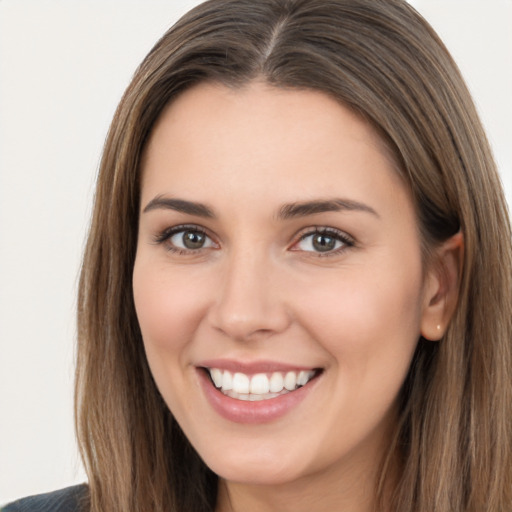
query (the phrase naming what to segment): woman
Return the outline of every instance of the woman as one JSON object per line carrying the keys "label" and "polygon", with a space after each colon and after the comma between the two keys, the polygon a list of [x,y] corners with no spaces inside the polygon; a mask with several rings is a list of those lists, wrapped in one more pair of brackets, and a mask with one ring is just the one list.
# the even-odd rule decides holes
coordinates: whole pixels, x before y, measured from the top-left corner
{"label": "woman", "polygon": [[52,506],[66,499],[71,510],[113,511],[118,510],[261,510],[506,511],[512,506],[511,457],[510,232],[506,208],[488,145],[466,87],[448,53],[430,27],[406,3],[394,0],[280,1],[212,0],[189,12],[156,45],[138,70],[116,113],[104,151],[80,285],[76,400],[77,430],[90,485],[48,498]]}

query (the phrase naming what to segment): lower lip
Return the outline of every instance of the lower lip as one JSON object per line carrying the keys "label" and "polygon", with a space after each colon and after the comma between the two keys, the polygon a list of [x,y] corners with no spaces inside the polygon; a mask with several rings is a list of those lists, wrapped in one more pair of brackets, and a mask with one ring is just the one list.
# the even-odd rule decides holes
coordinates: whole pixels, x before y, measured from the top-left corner
{"label": "lower lip", "polygon": [[290,392],[271,399],[256,401],[250,401],[238,400],[225,395],[213,385],[210,379],[204,370],[198,369],[201,385],[206,396],[210,404],[217,413],[224,418],[235,423],[254,424],[271,422],[283,416],[302,402],[313,388],[318,378],[318,376],[304,386]]}

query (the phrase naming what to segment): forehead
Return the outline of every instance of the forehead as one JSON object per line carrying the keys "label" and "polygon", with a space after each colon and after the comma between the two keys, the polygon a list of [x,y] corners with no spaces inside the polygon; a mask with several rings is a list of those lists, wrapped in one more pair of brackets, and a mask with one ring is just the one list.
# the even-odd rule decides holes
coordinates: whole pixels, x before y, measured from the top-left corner
{"label": "forehead", "polygon": [[181,194],[203,196],[201,200],[233,198],[233,194],[249,196],[263,195],[270,201],[308,200],[312,196],[330,196],[335,190],[338,194],[351,193],[354,200],[362,199],[371,189],[386,186],[389,193],[403,192],[404,186],[387,145],[368,122],[324,93],[311,90],[283,89],[256,82],[241,88],[233,89],[217,84],[203,83],[184,92],[164,110],[153,130],[144,155],[142,189],[143,198],[161,194]]}
{"label": "forehead", "polygon": [[[202,82],[182,92],[165,107],[154,126],[145,152],[146,154],[159,136],[154,134],[169,132],[171,125],[179,123],[179,132],[184,137],[201,134],[200,128],[207,132],[212,143],[217,142],[218,126],[211,126],[216,121],[237,126],[241,135],[252,134],[255,142],[264,141],[264,135],[268,134],[275,138],[278,134],[269,130],[279,128],[281,123],[288,124],[287,131],[279,133],[281,138],[297,135],[296,131],[289,131],[291,122],[299,130],[309,127],[311,141],[314,129],[323,128],[317,132],[321,136],[331,129],[340,130],[341,125],[345,125],[340,137],[348,136],[355,139],[363,140],[372,145],[395,165],[394,155],[389,146],[368,121],[329,95],[319,90],[277,87],[260,81],[253,81],[241,87],[228,87],[216,82]],[[262,126],[256,122],[263,120],[267,129],[258,134],[257,129]]]}

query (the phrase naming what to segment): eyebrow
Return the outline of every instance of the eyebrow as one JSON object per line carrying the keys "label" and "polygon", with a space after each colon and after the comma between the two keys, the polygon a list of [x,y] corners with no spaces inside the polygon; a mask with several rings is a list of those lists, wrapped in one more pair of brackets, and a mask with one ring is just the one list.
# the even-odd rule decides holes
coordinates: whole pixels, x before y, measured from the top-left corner
{"label": "eyebrow", "polygon": [[353,211],[370,213],[380,219],[379,214],[372,208],[366,204],[351,200],[334,198],[326,200],[317,200],[302,202],[290,203],[282,206],[279,211],[277,219],[287,220],[293,218],[302,217],[327,212]]}
{"label": "eyebrow", "polygon": [[169,198],[159,195],[150,201],[144,208],[143,213],[145,213],[157,209],[167,209],[172,210],[186,214],[207,218],[211,218],[215,217],[213,211],[207,206],[201,203],[188,201],[186,200],[174,198]]}
{"label": "eyebrow", "polygon": [[[379,214],[372,208],[366,204],[351,200],[335,198],[336,199],[317,200],[289,203],[282,206],[279,210],[277,216],[277,220],[287,220],[327,212],[352,211],[369,213],[379,218]],[[214,212],[206,204],[175,198],[170,198],[158,195],[145,206],[143,213],[158,209],[167,209],[176,211],[182,213],[207,218],[215,218]]]}

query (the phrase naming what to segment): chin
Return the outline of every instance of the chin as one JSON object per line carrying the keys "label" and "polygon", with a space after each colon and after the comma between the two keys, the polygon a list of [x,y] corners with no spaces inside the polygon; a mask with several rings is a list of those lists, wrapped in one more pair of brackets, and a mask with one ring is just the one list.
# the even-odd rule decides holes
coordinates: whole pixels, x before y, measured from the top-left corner
{"label": "chin", "polygon": [[226,481],[248,485],[281,485],[289,483],[297,479],[300,475],[295,472],[292,473],[289,468],[281,467],[274,467],[274,465],[259,466],[248,464],[228,466],[224,463],[221,467],[211,468],[219,477]]}
{"label": "chin", "polygon": [[224,449],[208,454],[203,459],[213,472],[226,481],[256,485],[277,485],[289,483],[305,475],[308,471],[305,457],[295,450],[284,453],[278,449],[265,448],[262,444],[259,449],[256,447],[243,449],[239,447],[231,449]]}

